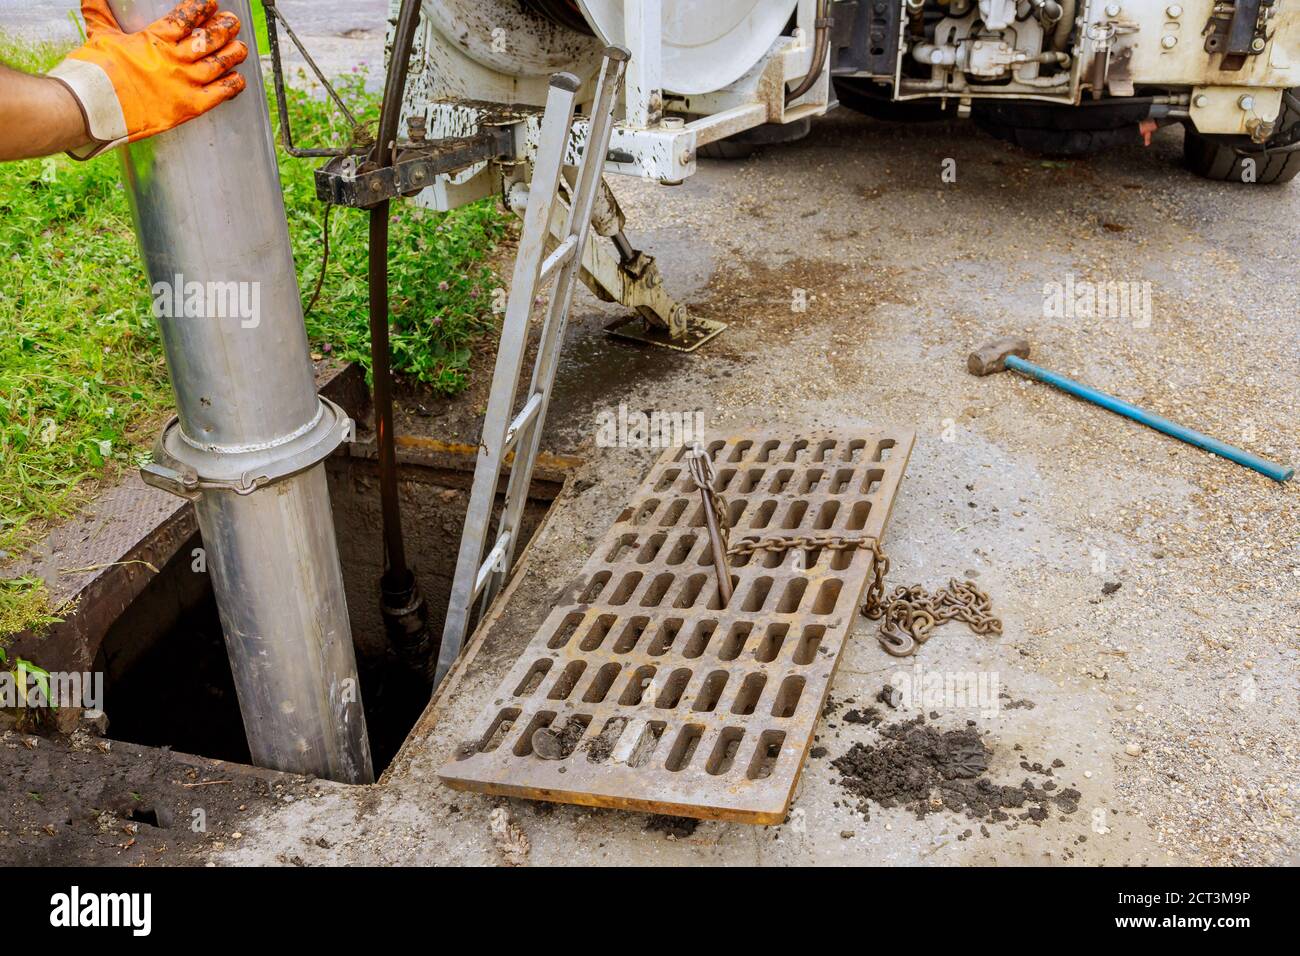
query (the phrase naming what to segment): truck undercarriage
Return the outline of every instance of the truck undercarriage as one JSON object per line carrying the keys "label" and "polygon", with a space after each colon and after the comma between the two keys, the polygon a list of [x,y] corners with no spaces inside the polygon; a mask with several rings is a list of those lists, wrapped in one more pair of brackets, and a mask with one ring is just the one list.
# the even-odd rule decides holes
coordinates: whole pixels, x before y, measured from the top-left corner
{"label": "truck undercarriage", "polygon": [[[714,6],[671,1],[625,4],[611,0],[441,0],[425,3],[406,92],[405,114],[425,114],[430,135],[444,136],[474,128],[479,117],[501,107],[541,106],[547,76],[564,68],[587,80],[602,41],[626,44],[632,56],[621,114],[606,170],[674,184],[694,174],[697,157],[724,158],[747,155],[755,145],[799,139],[818,116],[838,104],[887,120],[968,117],[986,132],[1034,152],[1073,156],[1115,146],[1145,144],[1158,128],[1179,123],[1186,128],[1184,155],[1188,168],[1206,178],[1249,183],[1284,183],[1300,172],[1300,34],[1300,11],[1293,0],[769,0],[734,0]],[[501,178],[480,166],[438,179],[417,201],[443,210],[502,191]]]}
{"label": "truck undercarriage", "polygon": [[1154,129],[1177,122],[1187,126],[1187,157],[1193,170],[1213,178],[1240,179],[1241,157],[1256,156],[1268,181],[1290,179],[1300,168],[1293,159],[1297,128],[1296,98],[1287,90],[1297,82],[1292,62],[1300,37],[1294,12],[1278,2],[1248,0],[1235,3],[1072,0],[846,0],[830,5],[834,15],[832,72],[840,102],[861,111],[892,117],[938,115],[937,106],[974,119],[986,132],[1041,153],[1074,155],[1114,145],[1148,142]]}

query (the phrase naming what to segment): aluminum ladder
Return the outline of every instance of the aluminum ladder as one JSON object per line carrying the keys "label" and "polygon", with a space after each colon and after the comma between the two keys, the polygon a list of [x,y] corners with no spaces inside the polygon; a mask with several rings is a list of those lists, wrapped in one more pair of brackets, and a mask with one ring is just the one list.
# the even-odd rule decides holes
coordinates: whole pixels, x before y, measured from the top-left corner
{"label": "aluminum ladder", "polygon": [[[623,47],[611,46],[604,51],[587,138],[565,217],[566,226],[559,244],[547,255],[550,221],[561,201],[561,181],[581,80],[565,72],[551,78],[523,225],[477,457],[472,487],[435,674],[435,688],[460,654],[475,599],[484,610],[505,583],[518,545],[518,534],[538,452],[562,342],[589,232],[614,124],[614,111],[630,55]],[[549,301],[527,397],[519,411],[514,413],[533,306],[538,292],[553,280],[554,288]],[[487,543],[501,469],[512,450],[514,455],[495,539],[489,550]]]}

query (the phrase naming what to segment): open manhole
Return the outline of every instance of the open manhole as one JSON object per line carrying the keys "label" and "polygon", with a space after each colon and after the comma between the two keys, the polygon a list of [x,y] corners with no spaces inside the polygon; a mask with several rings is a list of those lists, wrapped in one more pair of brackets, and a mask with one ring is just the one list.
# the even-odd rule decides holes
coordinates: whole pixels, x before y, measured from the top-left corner
{"label": "open manhole", "polygon": [[[105,707],[110,738],[240,763],[251,761],[201,540],[195,533],[105,633],[93,669],[104,673]],[[390,648],[380,615],[378,587],[383,555],[377,468],[371,459],[341,455],[329,459],[326,465],[375,772],[383,772],[428,702],[428,688],[411,678]],[[400,469],[404,529],[421,587],[429,602],[432,633],[440,635],[472,480],[473,455],[432,440],[408,439]],[[562,486],[562,473],[553,471],[533,481],[523,527],[525,539],[531,539]]]}

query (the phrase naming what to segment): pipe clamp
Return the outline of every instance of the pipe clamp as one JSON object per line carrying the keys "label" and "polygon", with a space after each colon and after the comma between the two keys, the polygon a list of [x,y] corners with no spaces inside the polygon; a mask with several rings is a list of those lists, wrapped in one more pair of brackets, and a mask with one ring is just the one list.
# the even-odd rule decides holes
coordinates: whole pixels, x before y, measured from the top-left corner
{"label": "pipe clamp", "polygon": [[145,484],[190,500],[196,500],[205,490],[227,491],[246,496],[262,488],[304,472],[322,461],[343,443],[355,440],[355,424],[343,409],[331,400],[320,396],[321,412],[313,427],[290,441],[257,450],[235,453],[224,453],[198,447],[182,434],[179,419],[174,415],[164,427],[154,444],[152,461],[139,469]]}

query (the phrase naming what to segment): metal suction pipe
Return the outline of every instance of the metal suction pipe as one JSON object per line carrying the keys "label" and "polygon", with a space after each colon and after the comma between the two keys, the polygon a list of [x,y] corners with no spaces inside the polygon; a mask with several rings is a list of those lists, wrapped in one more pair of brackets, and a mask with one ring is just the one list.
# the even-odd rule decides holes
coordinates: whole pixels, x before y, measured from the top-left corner
{"label": "metal suction pipe", "polygon": [[[239,69],[248,83],[243,95],[174,130],[121,149],[140,250],[149,275],[178,411],[157,442],[153,462],[141,470],[146,482],[194,500],[253,763],[353,784],[373,781],[373,771],[323,461],[352,432],[352,423],[339,407],[317,397],[258,58],[253,54]],[[137,31],[173,9],[174,0],[111,0],[112,9],[124,30]],[[251,48],[253,20],[248,0],[228,0],[222,5],[238,15]]]}

